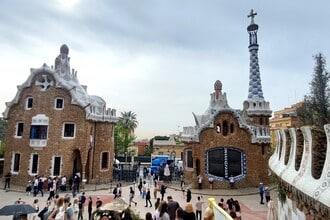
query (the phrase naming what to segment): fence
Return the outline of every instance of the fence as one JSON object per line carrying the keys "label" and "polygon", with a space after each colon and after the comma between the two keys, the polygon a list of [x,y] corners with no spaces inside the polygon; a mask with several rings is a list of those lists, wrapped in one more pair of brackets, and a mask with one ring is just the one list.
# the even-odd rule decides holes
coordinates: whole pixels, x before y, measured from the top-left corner
{"label": "fence", "polygon": [[213,219],[211,220],[233,220],[231,216],[225,211],[217,205],[216,200],[214,198],[210,198],[208,199],[209,203],[209,208],[213,211],[214,215]]}

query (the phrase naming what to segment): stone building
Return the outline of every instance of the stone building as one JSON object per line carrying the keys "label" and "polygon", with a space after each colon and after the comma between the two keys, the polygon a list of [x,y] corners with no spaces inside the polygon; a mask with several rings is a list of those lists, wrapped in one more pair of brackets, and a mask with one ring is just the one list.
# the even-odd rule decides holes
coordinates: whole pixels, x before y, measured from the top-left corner
{"label": "stone building", "polygon": [[209,177],[214,180],[214,188],[225,188],[229,187],[228,178],[232,176],[234,177],[236,187],[258,186],[260,182],[268,183],[268,161],[270,154],[270,145],[271,141],[269,129],[269,119],[272,112],[269,106],[269,102],[264,99],[259,71],[257,33],[258,29],[258,25],[254,23],[254,17],[256,14],[251,11],[251,23],[247,29],[249,36],[250,68],[248,98],[243,103],[243,110],[238,110],[230,107],[227,100],[226,93],[222,93],[222,84],[218,79],[214,85],[214,91],[211,95],[210,105],[203,115],[194,115],[196,126],[184,127],[182,137],[186,146],[184,150],[184,173],[186,181],[192,183],[192,187],[197,187],[197,178],[200,174],[203,178],[203,187],[207,187]]}
{"label": "stone building", "polygon": [[294,104],[289,107],[285,107],[284,109],[276,111],[274,111],[274,116],[270,120],[269,125],[270,123],[270,129],[272,141],[272,147],[276,146],[275,145],[275,130],[283,128],[298,127],[299,127],[303,126],[303,122],[297,115],[297,109],[301,107],[305,103],[301,102],[299,102]]}
{"label": "stone building", "polygon": [[114,153],[114,145],[113,136],[114,126],[117,120],[115,109],[106,108],[106,104],[102,97],[87,94],[87,87],[80,84],[77,77],[77,72],[70,68],[69,48],[63,44],[60,49],[60,53],[55,60],[55,67],[50,67],[45,64],[39,68],[30,70],[30,74],[25,82],[17,87],[17,93],[12,101],[6,103],[6,109],[3,115],[8,123],[6,142],[4,172],[11,172],[13,181],[18,184],[25,185],[28,179],[35,175],[42,176],[64,176],[70,177],[78,173],[88,182],[109,182],[112,177],[112,172]]}
{"label": "stone building", "polygon": [[157,137],[158,136],[154,137],[153,144],[153,155],[168,155],[170,159],[174,160],[175,158],[180,160],[182,157],[184,145],[179,143],[177,143],[175,135],[170,135],[168,140],[158,140]]}

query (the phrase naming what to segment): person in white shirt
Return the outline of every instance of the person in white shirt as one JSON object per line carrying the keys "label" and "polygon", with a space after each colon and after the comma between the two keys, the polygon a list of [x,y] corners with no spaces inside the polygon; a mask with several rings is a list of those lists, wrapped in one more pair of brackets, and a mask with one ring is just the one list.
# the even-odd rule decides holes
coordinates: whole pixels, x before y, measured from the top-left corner
{"label": "person in white shirt", "polygon": [[66,176],[63,176],[61,179],[61,191],[66,191],[66,184],[67,180]]}

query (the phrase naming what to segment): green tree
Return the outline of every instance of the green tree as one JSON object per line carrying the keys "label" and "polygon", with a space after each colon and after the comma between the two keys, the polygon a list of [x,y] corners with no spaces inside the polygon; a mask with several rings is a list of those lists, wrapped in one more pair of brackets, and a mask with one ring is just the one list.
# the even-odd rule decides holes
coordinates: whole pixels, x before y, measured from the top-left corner
{"label": "green tree", "polygon": [[121,112],[121,115],[118,120],[118,124],[122,125],[123,126],[129,130],[130,132],[134,132],[134,131],[137,127],[138,126],[138,122],[136,118],[136,114],[134,112],[130,111],[126,112]]}
{"label": "green tree", "polygon": [[135,140],[134,131],[137,128],[138,122],[136,118],[136,114],[134,112],[128,111],[130,112],[121,112],[121,116],[118,118],[118,122],[116,126],[115,127],[114,135],[115,149],[115,154],[118,155],[123,154],[127,151],[128,147],[132,145],[134,140]]}
{"label": "green tree", "polygon": [[151,155],[153,152],[153,142],[154,138],[152,138],[151,140],[150,138],[149,144],[144,154],[144,156],[151,156]]}
{"label": "green tree", "polygon": [[304,103],[302,107],[297,110],[297,114],[303,122],[307,125],[313,125],[321,127],[325,124],[330,123],[330,98],[329,77],[329,73],[326,69],[326,60],[324,56],[320,53],[314,56],[315,64],[313,78],[310,84],[310,94],[304,97]]}

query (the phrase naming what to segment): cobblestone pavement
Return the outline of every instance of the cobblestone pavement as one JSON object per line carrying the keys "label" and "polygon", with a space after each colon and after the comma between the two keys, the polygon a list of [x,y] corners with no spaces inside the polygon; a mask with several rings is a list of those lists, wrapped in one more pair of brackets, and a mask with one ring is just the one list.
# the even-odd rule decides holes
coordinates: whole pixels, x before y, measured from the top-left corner
{"label": "cobblestone pavement", "polygon": [[[197,201],[197,196],[203,196],[204,203],[203,208],[204,210],[208,204],[207,199],[211,197],[216,199],[217,202],[221,198],[227,199],[232,198],[239,201],[242,211],[242,219],[247,220],[262,220],[266,219],[267,213],[267,206],[259,204],[260,200],[257,187],[253,188],[249,188],[228,190],[213,189],[215,190],[205,189],[200,190],[196,189],[192,189],[192,201],[193,205]],[[27,203],[32,205],[35,198],[39,199],[40,210],[42,209],[46,203],[48,196],[47,191],[44,196],[38,195],[36,198],[31,195],[26,195],[25,188],[13,185],[15,183],[12,183],[11,190],[7,192],[1,188],[0,193],[0,207],[10,204],[12,204],[19,198],[20,198]],[[112,185],[108,184],[94,185],[89,184],[85,185],[81,191],[85,191],[87,197],[92,196],[94,203],[94,209],[96,198],[99,195],[104,204],[111,202],[113,199],[112,191],[113,187],[116,183],[112,183]],[[122,182],[123,186],[122,188],[123,194],[123,198],[128,202],[129,186],[134,186],[136,191],[134,200],[138,202],[137,206],[132,205],[131,208],[143,218],[147,212],[154,213],[154,207],[145,207],[145,200],[140,196],[136,185],[130,183]],[[178,183],[168,184],[165,196],[171,195],[183,208],[185,204],[185,197],[182,192]],[[150,186],[153,206],[156,200],[153,196],[153,186],[150,182],[149,188]],[[6,220],[12,219],[12,216],[0,216],[0,219]],[[271,188],[271,197],[275,198],[276,191]],[[71,192],[60,192],[59,195],[63,196]],[[85,208],[84,219],[87,219],[87,208]]]}

